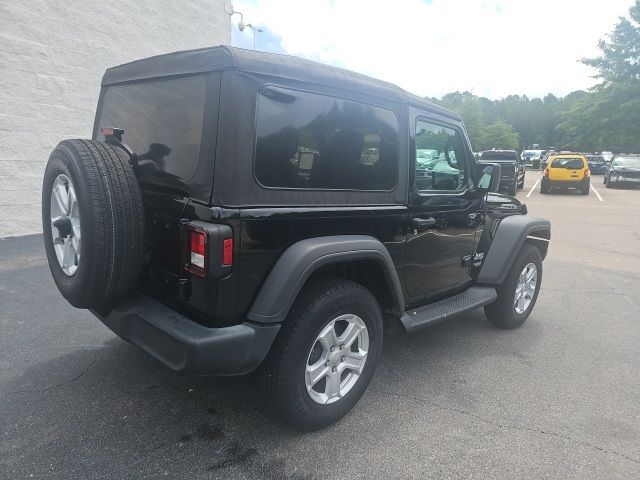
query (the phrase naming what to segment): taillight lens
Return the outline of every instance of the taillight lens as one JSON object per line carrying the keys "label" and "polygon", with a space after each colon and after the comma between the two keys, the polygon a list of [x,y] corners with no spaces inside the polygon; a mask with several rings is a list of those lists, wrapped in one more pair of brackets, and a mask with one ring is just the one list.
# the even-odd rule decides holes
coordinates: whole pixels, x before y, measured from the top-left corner
{"label": "taillight lens", "polygon": [[546,168],[544,172],[544,176],[547,177],[549,177],[549,168]]}
{"label": "taillight lens", "polygon": [[584,178],[586,178],[590,176],[590,171],[591,170],[587,169],[585,170],[584,171],[584,175],[583,173]]}
{"label": "taillight lens", "polygon": [[189,237],[188,243],[189,249],[185,270],[199,276],[203,277],[206,275],[207,257],[207,233],[204,231],[192,228],[188,228],[187,233]]}

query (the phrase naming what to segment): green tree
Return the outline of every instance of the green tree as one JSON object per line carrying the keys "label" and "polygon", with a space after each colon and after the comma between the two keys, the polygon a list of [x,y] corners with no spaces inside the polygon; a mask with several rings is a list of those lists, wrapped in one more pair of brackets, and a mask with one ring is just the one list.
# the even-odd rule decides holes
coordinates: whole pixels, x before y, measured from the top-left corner
{"label": "green tree", "polygon": [[598,45],[602,53],[596,58],[581,60],[584,64],[594,67],[597,71],[596,77],[603,81],[602,86],[604,87],[616,84],[625,84],[640,81],[640,0],[636,0],[635,4],[630,8],[628,18],[621,16],[612,33],[609,33],[605,39],[600,40]]}
{"label": "green tree", "polygon": [[577,100],[570,109],[562,114],[562,122],[558,129],[564,133],[564,138],[570,139],[562,147],[576,150],[591,151],[611,150],[617,152],[636,152],[640,151],[640,82],[635,82],[631,84],[622,84],[603,87]]}
{"label": "green tree", "polygon": [[484,127],[484,128],[481,146],[482,150],[493,148],[508,149],[517,149],[519,146],[519,136],[512,126],[501,120],[498,121]]}

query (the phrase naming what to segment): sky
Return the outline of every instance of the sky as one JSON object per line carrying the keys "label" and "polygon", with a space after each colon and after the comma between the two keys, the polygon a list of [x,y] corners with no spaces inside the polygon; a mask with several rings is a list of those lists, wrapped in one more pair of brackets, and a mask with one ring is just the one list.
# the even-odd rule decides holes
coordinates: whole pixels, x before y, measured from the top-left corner
{"label": "sky", "polygon": [[[351,70],[391,82],[419,96],[439,97],[452,91],[470,91],[477,95],[497,99],[513,94],[542,97],[549,93],[559,96],[595,85],[594,70],[578,62],[581,58],[598,56],[597,41],[611,31],[619,16],[626,15],[634,0],[611,0],[601,1],[579,0],[401,0],[388,1],[368,0],[232,0],[233,8],[243,13],[244,21],[264,30],[256,34],[256,50],[294,55]],[[252,49],[253,33],[250,27],[241,32],[236,28],[240,17],[234,14],[232,20],[232,45]]]}

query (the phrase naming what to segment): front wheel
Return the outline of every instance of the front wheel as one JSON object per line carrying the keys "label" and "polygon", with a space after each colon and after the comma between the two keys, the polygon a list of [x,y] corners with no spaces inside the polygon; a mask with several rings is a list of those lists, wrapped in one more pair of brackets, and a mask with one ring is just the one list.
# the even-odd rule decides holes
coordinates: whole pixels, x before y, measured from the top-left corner
{"label": "front wheel", "polygon": [[508,273],[502,285],[497,288],[498,297],[496,301],[484,307],[485,313],[490,322],[498,327],[510,329],[522,325],[531,313],[537,299],[542,279],[542,258],[539,250],[531,244],[524,243],[516,259]]}
{"label": "front wheel", "polygon": [[322,277],[305,286],[291,310],[261,370],[260,381],[261,390],[275,412],[282,420],[298,430],[306,431],[317,430],[337,421],[349,412],[365,391],[375,370],[381,352],[383,327],[381,311],[372,293],[359,284],[334,277]]}

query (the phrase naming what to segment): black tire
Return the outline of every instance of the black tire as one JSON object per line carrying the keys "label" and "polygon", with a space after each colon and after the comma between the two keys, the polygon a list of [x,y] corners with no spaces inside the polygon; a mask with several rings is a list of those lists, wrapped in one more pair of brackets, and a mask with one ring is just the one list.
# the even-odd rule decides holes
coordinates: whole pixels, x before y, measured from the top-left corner
{"label": "black tire", "polygon": [[606,185],[607,185],[607,174],[605,174],[603,178],[603,184]]}
{"label": "black tire", "polygon": [[[260,390],[278,417],[291,426],[302,431],[317,430],[337,421],[349,412],[365,391],[375,370],[381,351],[383,336],[382,315],[378,304],[371,292],[359,284],[339,278],[327,276],[313,280],[304,288],[296,300],[270,352],[260,370]],[[321,404],[313,400],[307,391],[305,383],[305,370],[310,353],[320,332],[332,320],[345,313],[357,314],[365,323],[369,337],[369,349],[362,372],[353,386],[343,397],[333,403]]]}
{"label": "black tire", "polygon": [[546,194],[550,193],[550,191],[549,187],[548,187],[543,184],[540,188],[540,193],[542,194]]}
{"label": "black tire", "polygon": [[[45,248],[51,273],[60,292],[71,305],[80,308],[98,308],[110,306],[134,287],[140,274],[144,243],[144,214],[140,189],[126,153],[119,148],[102,142],[87,140],[65,140],[56,147],[49,158],[43,180],[42,203],[43,229]],[[72,276],[65,274],[56,256],[52,234],[51,213],[52,189],[58,175],[64,175],[71,181],[76,195],[80,221],[81,239],[76,271]]]}
{"label": "black tire", "polygon": [[580,191],[582,195],[588,195],[590,191],[590,184],[586,184],[586,186],[581,187]]}
{"label": "black tire", "polygon": [[520,189],[524,188],[525,180],[525,175],[523,175],[521,180],[518,184],[518,189]]}
{"label": "black tire", "polygon": [[[498,297],[496,301],[484,307],[485,313],[490,322],[494,325],[499,327],[508,329],[515,328],[523,324],[529,316],[536,302],[539,292],[542,279],[542,258],[540,252],[537,248],[530,244],[524,243],[517,257],[507,275],[502,285],[497,288]],[[520,274],[528,263],[532,263],[536,266],[537,272],[537,282],[534,294],[528,307],[521,313],[516,312],[514,305],[514,299]]]}
{"label": "black tire", "polygon": [[517,182],[510,186],[508,190],[508,194],[511,196],[516,196],[517,192]]}

